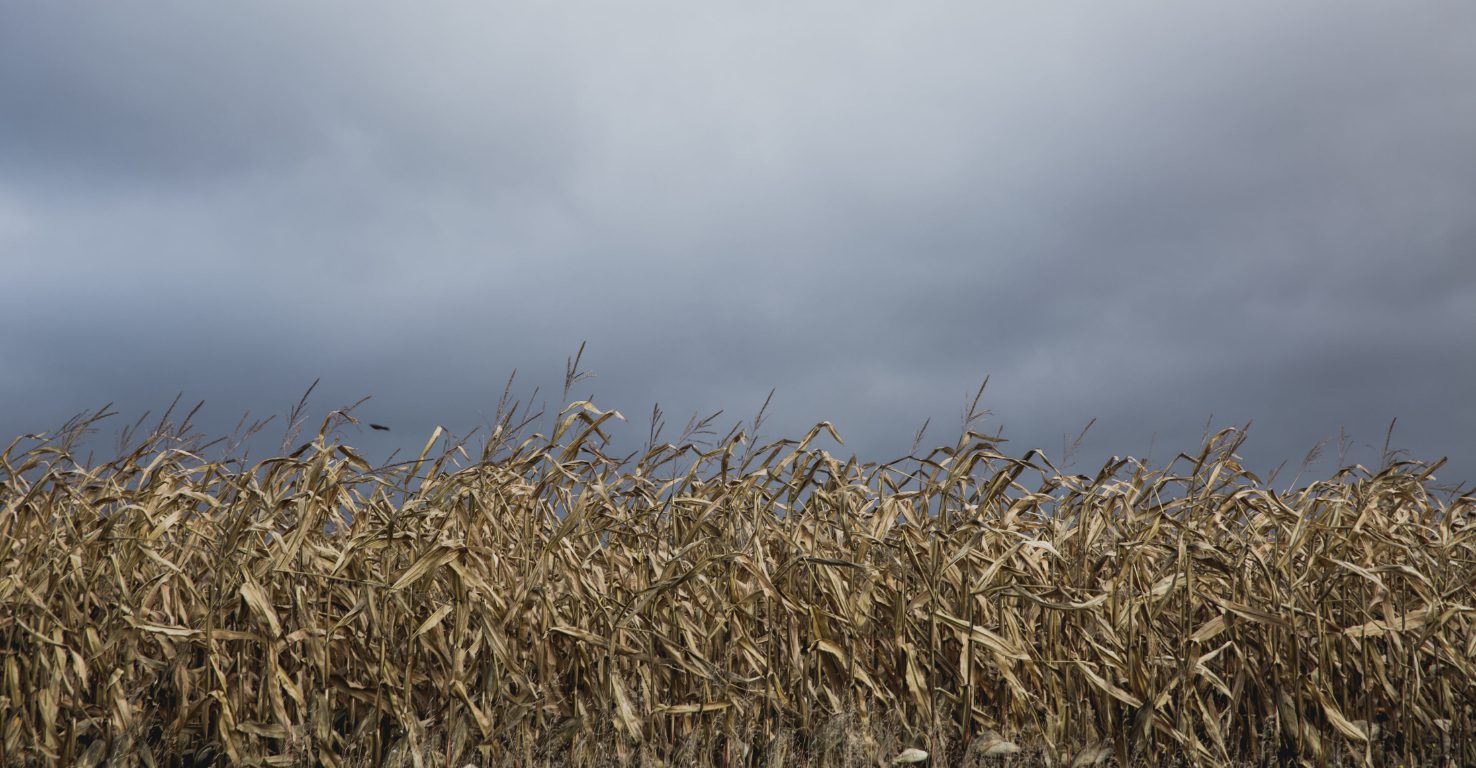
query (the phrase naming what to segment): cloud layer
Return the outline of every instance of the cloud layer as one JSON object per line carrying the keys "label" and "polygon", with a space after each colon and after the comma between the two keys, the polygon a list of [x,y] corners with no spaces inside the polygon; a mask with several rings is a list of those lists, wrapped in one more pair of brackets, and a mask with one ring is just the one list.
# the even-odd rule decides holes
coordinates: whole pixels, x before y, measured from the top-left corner
{"label": "cloud layer", "polygon": [[0,426],[7,435],[52,428],[75,412],[113,400],[126,421],[179,393],[207,401],[203,424],[227,430],[244,410],[280,414],[319,376],[322,411],[373,394],[362,414],[396,430],[360,436],[375,451],[419,443],[437,423],[462,433],[489,418],[508,374],[556,389],[563,360],[588,339],[587,366],[600,375],[579,390],[639,421],[659,401],[678,422],[695,409],[749,416],[775,387],[772,438],[833,420],[851,449],[877,460],[903,454],[925,418],[944,442],[969,394],[987,374],[989,421],[1016,445],[1061,454],[1062,439],[1097,417],[1079,460],[1195,449],[1205,426],[1256,422],[1244,453],[1256,469],[1299,460],[1316,441],[1349,431],[1359,460],[1374,461],[1392,418],[1395,444],[1422,458],[1452,458],[1441,479],[1476,480],[1476,164],[1476,5],[1435,1],[1415,9],[1371,2],[1243,3],[1210,9],[1118,1],[1075,10],[987,3],[736,5],[724,10],[671,3],[612,7],[257,3],[229,14],[194,3],[98,3],[86,13],[39,4],[0,11],[0,325]]}

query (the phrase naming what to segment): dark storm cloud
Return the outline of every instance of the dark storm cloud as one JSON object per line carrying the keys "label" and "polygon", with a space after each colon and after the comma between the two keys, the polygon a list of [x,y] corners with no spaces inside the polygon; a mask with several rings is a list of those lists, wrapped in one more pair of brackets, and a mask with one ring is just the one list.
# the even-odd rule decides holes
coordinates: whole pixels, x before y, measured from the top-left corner
{"label": "dark storm cloud", "polygon": [[1344,426],[1363,444],[1379,444],[1396,416],[1395,443],[1421,457],[1452,456],[1448,478],[1473,478],[1476,368],[1476,78],[1476,11],[1461,2],[1398,9],[1374,3],[1242,4],[1207,10],[1118,1],[1075,12],[966,2],[887,7],[746,5],[722,11],[674,5],[610,8],[257,4],[229,15],[191,3],[98,4],[87,13],[38,5],[4,10],[0,38],[0,245],[8,280],[0,290],[0,425],[7,434],[48,428],[76,411],[114,399],[128,418],[180,392],[207,400],[209,425],[228,429],[242,410],[279,414],[318,376],[318,412],[374,394],[362,415],[394,429],[355,438],[378,448],[414,445],[438,423],[462,432],[489,419],[512,369],[555,407],[562,360],[587,338],[586,364],[600,375],[575,391],[626,412],[637,435],[653,400],[667,405],[676,428],[693,409],[747,416],[778,387],[768,437],[797,434],[819,419],[835,421],[850,448],[880,459],[904,453],[922,420],[934,417],[933,440],[947,440],[968,393],[989,374],[985,403],[1014,445],[1061,453],[1062,437],[1099,418],[1078,459],[1195,449],[1203,427],[1256,421],[1246,451],[1257,469],[1293,461]]}

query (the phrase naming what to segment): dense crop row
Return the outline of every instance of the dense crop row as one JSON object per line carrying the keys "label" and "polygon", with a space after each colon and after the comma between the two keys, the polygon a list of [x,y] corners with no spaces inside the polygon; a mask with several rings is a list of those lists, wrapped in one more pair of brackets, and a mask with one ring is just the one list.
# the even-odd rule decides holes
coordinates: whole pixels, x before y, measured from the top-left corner
{"label": "dense crop row", "polygon": [[756,447],[741,433],[704,445],[685,436],[619,461],[600,452],[613,413],[579,402],[564,410],[550,436],[524,436],[510,416],[480,456],[427,449],[417,461],[376,469],[335,439],[331,423],[298,451],[251,465],[206,459],[161,432],[112,462],[81,463],[68,448],[78,429],[14,443],[0,459],[0,764],[98,764],[112,756],[138,754],[146,764],[501,765],[875,765],[910,747],[931,752],[933,764],[1275,763],[1476,764],[1476,530],[1471,496],[1438,498],[1425,465],[1399,462],[1375,472],[1355,468],[1292,492],[1276,493],[1238,465],[1234,431],[1159,470],[1120,460],[1093,476],[1062,475],[1037,453],[1009,457],[997,439],[969,432],[952,447],[880,467],[843,460],[815,447],[824,424],[802,439]]}

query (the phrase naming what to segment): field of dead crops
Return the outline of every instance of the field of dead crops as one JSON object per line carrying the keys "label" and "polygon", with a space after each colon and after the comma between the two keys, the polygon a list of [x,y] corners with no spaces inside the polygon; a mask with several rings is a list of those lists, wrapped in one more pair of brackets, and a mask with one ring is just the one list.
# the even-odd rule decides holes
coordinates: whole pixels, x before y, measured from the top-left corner
{"label": "field of dead crops", "polygon": [[999,439],[969,431],[950,446],[884,465],[858,464],[826,452],[828,424],[794,440],[757,444],[742,432],[704,439],[700,429],[621,458],[603,452],[615,414],[582,401],[566,408],[541,435],[510,413],[483,447],[452,447],[433,437],[417,460],[375,468],[337,439],[347,415],[336,412],[310,436],[267,460],[207,459],[205,449],[164,428],[99,461],[78,453],[87,420],[9,444],[0,462],[0,764],[511,766],[884,766],[900,755],[929,765],[1476,765],[1476,498],[1434,488],[1436,466],[1398,461],[1276,491],[1240,466],[1233,430],[1159,468],[1118,460],[1091,475],[1064,474],[1035,451],[1012,456]]}

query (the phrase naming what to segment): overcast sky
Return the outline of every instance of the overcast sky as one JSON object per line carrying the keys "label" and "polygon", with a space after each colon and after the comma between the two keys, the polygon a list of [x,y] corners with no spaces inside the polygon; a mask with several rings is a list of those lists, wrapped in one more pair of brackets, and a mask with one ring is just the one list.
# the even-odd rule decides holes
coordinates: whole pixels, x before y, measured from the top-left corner
{"label": "overcast sky", "polygon": [[627,434],[643,440],[652,403],[661,402],[676,429],[692,412],[726,409],[723,426],[750,415],[777,388],[766,437],[800,436],[815,421],[834,421],[850,452],[881,460],[908,452],[917,427],[932,417],[929,445],[953,441],[962,407],[987,374],[985,430],[1002,429],[1014,454],[1038,446],[1052,456],[1093,417],[1098,421],[1077,455],[1078,472],[1114,453],[1167,459],[1196,448],[1205,429],[1255,421],[1242,455],[1263,471],[1347,430],[1359,461],[1375,461],[1392,418],[1395,445],[1425,459],[1451,457],[1441,481],[1476,480],[1476,14],[1471,2],[865,2],[737,3],[3,2],[0,20],[0,433],[50,430],[78,411],[115,402],[115,428],[173,399],[206,400],[199,424],[226,433],[243,414],[283,414],[315,378],[314,417],[370,394],[358,415],[394,429],[347,436],[381,460],[395,446],[419,445],[437,424],[461,434],[490,420],[509,373],[557,409],[564,361],[587,339],[585,367],[598,375],[575,390],[628,415]]}

